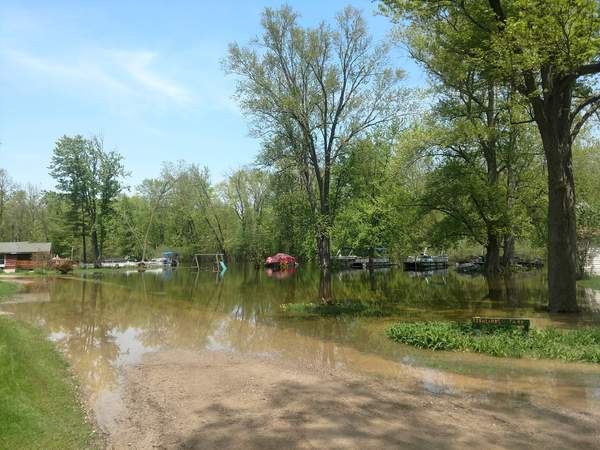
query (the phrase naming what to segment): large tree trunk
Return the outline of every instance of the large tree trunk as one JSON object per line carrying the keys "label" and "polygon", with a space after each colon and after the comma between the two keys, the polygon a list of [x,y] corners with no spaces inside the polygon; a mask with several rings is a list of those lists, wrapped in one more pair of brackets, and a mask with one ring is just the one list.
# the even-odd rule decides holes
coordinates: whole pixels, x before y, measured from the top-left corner
{"label": "large tree trunk", "polygon": [[85,216],[82,209],[82,212],[81,233],[82,239],[82,252],[83,262],[87,264],[87,260],[86,239],[86,233],[85,220]]}
{"label": "large tree trunk", "polygon": [[100,220],[99,229],[99,258],[101,261],[104,257],[104,247],[106,231],[104,225],[103,220]]}
{"label": "large tree trunk", "polygon": [[142,262],[146,262],[147,252],[148,240],[150,229],[152,225],[156,209],[158,208],[154,207],[153,207],[150,213],[150,217],[145,231],[144,236],[142,252]]}
{"label": "large tree trunk", "polygon": [[98,239],[98,234],[95,224],[92,228],[91,239],[92,246],[94,253],[94,267],[100,267],[100,255]]}
{"label": "large tree trunk", "polygon": [[515,307],[519,306],[519,302],[518,291],[516,283],[516,278],[513,274],[509,272],[504,275],[504,282],[505,286],[506,298],[511,305]]}
{"label": "large tree trunk", "polygon": [[502,261],[502,265],[503,269],[507,271],[510,270],[513,261],[515,256],[515,239],[513,233],[506,233],[504,236],[503,252]]}
{"label": "large tree trunk", "polygon": [[[486,224],[487,232],[485,271],[488,276],[495,277],[501,271],[500,256],[500,241],[496,222],[489,217],[484,210],[480,213]],[[491,205],[496,205],[493,209],[498,210],[496,194],[498,187],[499,174],[497,156],[497,140],[493,137],[482,143],[482,148],[486,162],[487,178],[487,183],[489,187],[487,202]],[[495,130],[496,126],[495,103],[495,89],[494,85],[491,81],[487,87],[487,99],[486,122],[489,131]]]}
{"label": "large tree trunk", "polygon": [[492,300],[499,301],[503,299],[503,289],[502,278],[497,274],[493,274],[491,275],[487,275],[485,276],[488,289],[488,297]]}
{"label": "large tree trunk", "polygon": [[570,143],[560,143],[556,141],[552,143],[555,150],[546,151],[548,170],[549,203],[548,210],[548,272],[549,294],[549,308],[551,312],[574,312],[578,311],[576,292],[577,258],[577,248],[574,182],[572,168]]}
{"label": "large tree trunk", "polygon": [[500,243],[497,234],[492,229],[488,230],[486,249],[485,271],[487,275],[494,276],[501,272],[500,255]]}
{"label": "large tree trunk", "polygon": [[318,239],[318,244],[320,268],[320,273],[319,296],[324,303],[330,303],[333,298],[331,282],[331,261],[330,242],[330,238],[328,234],[321,234]]}
{"label": "large tree trunk", "polygon": [[575,204],[575,191],[572,164],[570,105],[571,107],[572,88],[562,80],[552,82],[553,91],[540,103],[534,104],[535,118],[539,128],[546,158],[548,174],[548,194],[549,198],[548,213],[548,267],[549,311],[554,312],[578,312],[576,293],[577,247]]}

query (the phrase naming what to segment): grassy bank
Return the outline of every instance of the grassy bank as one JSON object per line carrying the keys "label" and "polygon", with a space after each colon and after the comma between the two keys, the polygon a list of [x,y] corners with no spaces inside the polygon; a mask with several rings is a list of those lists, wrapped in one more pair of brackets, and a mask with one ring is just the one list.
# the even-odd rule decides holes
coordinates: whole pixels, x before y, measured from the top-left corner
{"label": "grassy bank", "polygon": [[23,270],[19,269],[12,273],[0,272],[0,279],[5,279],[9,280],[16,277],[18,278],[21,277],[27,278],[38,277],[46,277],[50,275],[56,274],[56,271],[42,269],[28,270]]}
{"label": "grassy bank", "polygon": [[600,290],[600,276],[595,276],[593,277],[577,281],[579,282],[577,283],[581,286],[597,290]]}
{"label": "grassy bank", "polygon": [[[84,413],[77,399],[76,389],[64,358],[46,338],[42,332],[32,326],[16,321],[12,318],[0,316],[0,449],[81,449],[88,448],[91,442],[91,429],[84,419]],[[13,283],[0,282],[0,298],[17,290],[18,286]]]}
{"label": "grassy bank", "polygon": [[556,359],[600,363],[600,328],[590,328],[574,330],[560,330],[551,328],[540,330],[531,328],[528,333],[519,328],[502,328],[490,327],[476,328],[469,322],[414,322],[396,324],[387,329],[386,333],[389,338],[398,342],[426,349],[464,352],[465,351],[477,352],[497,356],[519,358],[523,357]]}

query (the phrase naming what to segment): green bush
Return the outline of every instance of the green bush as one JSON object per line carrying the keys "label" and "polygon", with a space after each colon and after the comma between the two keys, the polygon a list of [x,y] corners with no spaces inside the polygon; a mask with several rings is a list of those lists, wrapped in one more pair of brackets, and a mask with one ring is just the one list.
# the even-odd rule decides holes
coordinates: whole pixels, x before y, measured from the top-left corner
{"label": "green bush", "polygon": [[399,323],[387,328],[386,335],[392,340],[417,347],[434,350],[461,351],[468,351],[488,354],[494,356],[518,358],[522,357],[559,359],[569,361],[580,361],[600,363],[600,327],[571,330],[560,330],[553,328],[539,330],[533,328],[526,332],[517,327],[475,326],[470,322],[425,322]]}

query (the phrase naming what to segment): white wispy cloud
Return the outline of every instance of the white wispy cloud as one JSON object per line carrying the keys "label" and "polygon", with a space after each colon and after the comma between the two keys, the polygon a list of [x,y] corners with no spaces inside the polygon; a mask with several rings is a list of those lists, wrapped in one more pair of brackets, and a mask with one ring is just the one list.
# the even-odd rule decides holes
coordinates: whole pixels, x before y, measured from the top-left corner
{"label": "white wispy cloud", "polygon": [[132,79],[149,89],[175,101],[186,103],[191,101],[191,94],[183,87],[178,85],[172,81],[167,80],[158,75],[152,68],[152,63],[158,59],[157,53],[145,51],[139,52],[120,52],[115,54],[117,58],[130,75]]}
{"label": "white wispy cloud", "polygon": [[31,76],[43,76],[45,80],[51,79],[56,82],[60,82],[69,86],[78,85],[87,89],[100,89],[121,96],[125,95],[147,99],[149,95],[156,100],[162,102],[166,101],[181,105],[190,103],[193,99],[190,91],[177,82],[166,78],[160,75],[153,65],[159,61],[159,54],[147,51],[89,51],[82,55],[68,59],[46,58],[24,51],[9,49],[0,51],[3,57],[11,64],[23,69]]}

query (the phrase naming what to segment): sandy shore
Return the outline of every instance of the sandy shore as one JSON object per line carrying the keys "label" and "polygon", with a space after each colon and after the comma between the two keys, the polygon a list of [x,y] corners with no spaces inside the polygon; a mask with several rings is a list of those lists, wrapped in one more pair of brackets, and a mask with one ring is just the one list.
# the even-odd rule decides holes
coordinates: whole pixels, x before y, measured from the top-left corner
{"label": "sandy shore", "polygon": [[145,355],[142,363],[127,370],[123,395],[124,409],[115,419],[107,437],[109,447],[116,449],[204,449],[363,448],[486,448],[536,448],[553,449],[576,448],[600,448],[600,417],[589,413],[545,407],[527,402],[509,406],[466,396],[436,395],[402,385],[400,381],[361,376],[337,370],[317,371],[263,358],[216,352],[174,350]]}

